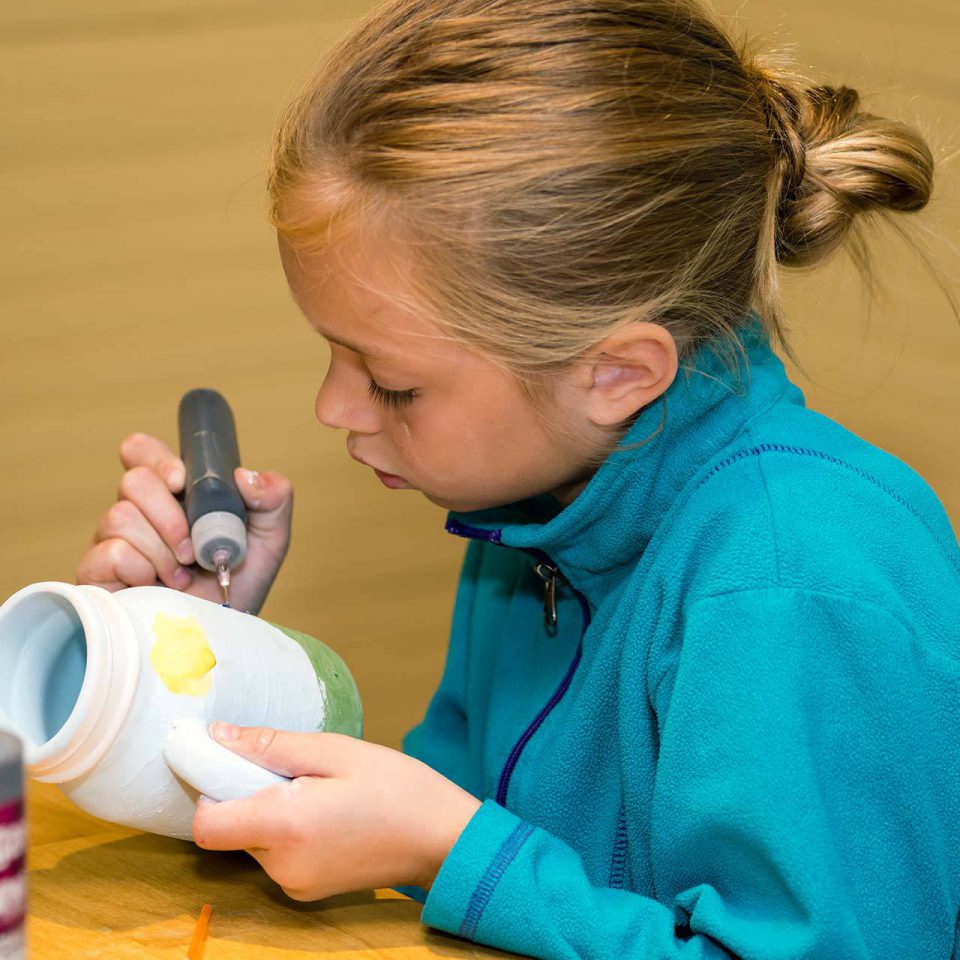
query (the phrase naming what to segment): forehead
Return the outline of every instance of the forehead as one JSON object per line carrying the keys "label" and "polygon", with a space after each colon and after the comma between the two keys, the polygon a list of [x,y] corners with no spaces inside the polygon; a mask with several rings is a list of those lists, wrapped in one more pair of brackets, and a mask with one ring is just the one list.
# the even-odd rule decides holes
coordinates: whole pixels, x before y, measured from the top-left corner
{"label": "forehead", "polygon": [[319,250],[293,247],[282,236],[279,240],[280,256],[292,296],[312,326],[327,339],[347,345],[371,358],[389,359],[460,358],[467,351],[437,324],[428,319],[418,303],[410,281],[410,266],[402,254],[371,242],[347,239]]}

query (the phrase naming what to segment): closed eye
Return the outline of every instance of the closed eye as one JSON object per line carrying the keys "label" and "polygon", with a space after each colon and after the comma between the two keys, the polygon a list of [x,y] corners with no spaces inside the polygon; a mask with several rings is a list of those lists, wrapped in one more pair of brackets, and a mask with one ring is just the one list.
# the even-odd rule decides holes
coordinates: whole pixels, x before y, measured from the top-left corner
{"label": "closed eye", "polygon": [[417,395],[414,389],[399,391],[390,390],[381,386],[370,378],[368,390],[369,394],[378,405],[385,408],[400,408],[410,403]]}

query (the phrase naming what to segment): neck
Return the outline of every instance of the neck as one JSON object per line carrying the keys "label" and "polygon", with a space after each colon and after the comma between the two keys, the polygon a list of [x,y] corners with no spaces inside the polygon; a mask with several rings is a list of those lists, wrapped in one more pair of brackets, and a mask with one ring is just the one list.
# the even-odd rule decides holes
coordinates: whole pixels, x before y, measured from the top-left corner
{"label": "neck", "polygon": [[601,438],[589,452],[589,459],[575,476],[547,492],[564,506],[569,505],[583,491],[594,474],[598,471],[608,455],[615,450],[619,442],[626,434],[640,412],[639,410],[613,434],[608,430],[603,430]]}
{"label": "neck", "polygon": [[595,470],[591,470],[589,474],[584,477],[560,486],[547,493],[552,496],[561,504],[565,506],[571,503],[584,489]]}

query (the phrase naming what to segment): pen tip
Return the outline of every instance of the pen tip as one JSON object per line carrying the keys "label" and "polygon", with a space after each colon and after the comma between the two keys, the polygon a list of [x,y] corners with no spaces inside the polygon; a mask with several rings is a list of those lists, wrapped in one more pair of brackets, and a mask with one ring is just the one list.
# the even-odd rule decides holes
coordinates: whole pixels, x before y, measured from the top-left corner
{"label": "pen tip", "polygon": [[224,605],[229,606],[230,570],[227,563],[222,562],[217,564],[216,570],[218,582],[222,588],[224,599]]}

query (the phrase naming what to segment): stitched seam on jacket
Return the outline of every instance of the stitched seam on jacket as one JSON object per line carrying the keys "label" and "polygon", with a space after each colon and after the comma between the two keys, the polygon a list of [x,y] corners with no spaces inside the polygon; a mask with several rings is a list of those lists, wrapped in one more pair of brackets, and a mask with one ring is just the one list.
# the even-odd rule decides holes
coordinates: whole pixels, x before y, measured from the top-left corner
{"label": "stitched seam on jacket", "polygon": [[478,882],[459,930],[459,935],[468,938],[473,938],[483,913],[496,887],[506,870],[534,829],[534,825],[527,822],[521,822],[514,829],[501,846],[485,873]]}
{"label": "stitched seam on jacket", "polygon": [[756,462],[758,471],[768,507],[770,519],[771,536],[774,554],[777,583],[782,584],[780,557],[776,527],[776,516],[773,509],[772,499],[762,465],[763,461],[762,457],[756,456]]}
{"label": "stitched seam on jacket", "polygon": [[759,456],[764,453],[785,453],[810,456],[844,468],[869,482],[888,495],[913,515],[927,531],[956,568],[960,571],[960,561],[955,554],[948,550],[949,544],[944,544],[938,534],[930,527],[926,521],[908,502],[873,475],[838,458],[820,451],[807,448],[802,448],[781,444],[764,443],[753,447],[739,450],[720,461],[701,478],[694,489],[696,490],[722,469],[747,456]]}
{"label": "stitched seam on jacket", "polygon": [[617,821],[608,882],[608,887],[622,888],[626,863],[626,855],[627,835],[625,801],[621,798]]}

